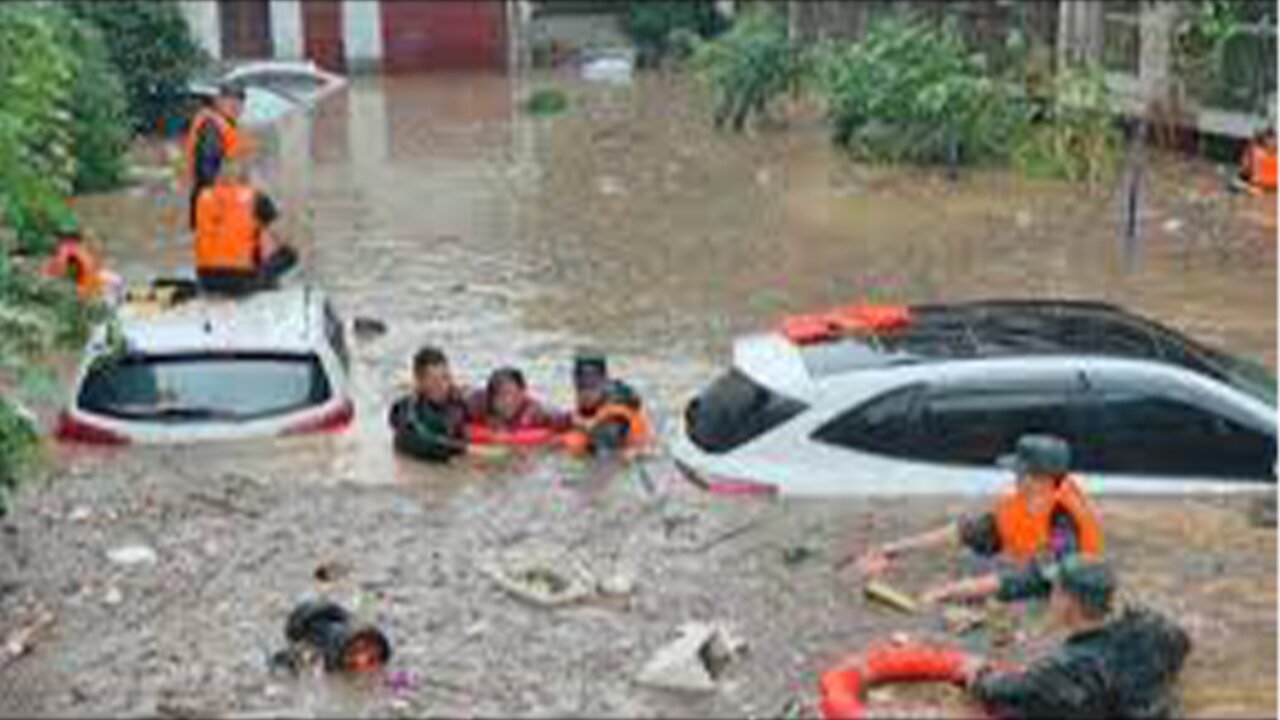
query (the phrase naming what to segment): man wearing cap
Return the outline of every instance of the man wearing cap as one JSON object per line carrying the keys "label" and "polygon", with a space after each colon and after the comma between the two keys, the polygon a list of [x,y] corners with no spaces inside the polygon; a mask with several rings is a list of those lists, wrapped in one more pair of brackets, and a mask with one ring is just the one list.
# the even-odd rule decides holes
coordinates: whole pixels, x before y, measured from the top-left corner
{"label": "man wearing cap", "polygon": [[1191,645],[1187,634],[1165,617],[1149,609],[1129,607],[1115,617],[1111,614],[1116,585],[1113,570],[1104,562],[1073,556],[1042,570],[1052,587],[1048,609],[1050,621],[1068,634],[1064,642],[1055,651],[1020,670],[998,670],[981,657],[968,657],[963,667],[967,690],[997,718],[1167,718],[1176,716],[1180,708],[1174,686]]}
{"label": "man wearing cap", "polygon": [[246,155],[247,144],[241,137],[237,127],[245,97],[245,91],[242,86],[232,83],[224,83],[219,87],[217,96],[211,105],[200,110],[191,122],[185,144],[185,153],[187,165],[186,180],[190,189],[190,201],[189,224],[195,230],[198,199],[202,191],[213,184],[220,173],[223,162],[226,158]]}
{"label": "man wearing cap", "polygon": [[1013,567],[980,577],[942,584],[926,590],[920,597],[925,603],[956,599],[975,599],[992,596],[1007,602],[1048,595],[1050,588],[1038,571],[1038,562],[1078,554],[1097,556],[1103,552],[1103,537],[1097,515],[1070,472],[1070,449],[1065,441],[1049,435],[1026,435],[1018,439],[1014,454],[1000,458],[1000,464],[1014,470],[1017,479],[990,511],[975,517],[966,517],[934,530],[871,549],[858,560],[862,575],[877,575],[886,569],[891,559],[909,551],[937,549],[962,544],[981,556],[1000,556]]}
{"label": "man wearing cap", "polygon": [[631,387],[623,382],[609,377],[606,357],[601,353],[584,349],[576,355],[573,368],[573,376],[576,393],[576,407],[574,415],[574,428],[565,435],[563,441],[566,449],[573,453],[594,455],[627,451],[641,447],[649,441],[650,431],[639,397]]}

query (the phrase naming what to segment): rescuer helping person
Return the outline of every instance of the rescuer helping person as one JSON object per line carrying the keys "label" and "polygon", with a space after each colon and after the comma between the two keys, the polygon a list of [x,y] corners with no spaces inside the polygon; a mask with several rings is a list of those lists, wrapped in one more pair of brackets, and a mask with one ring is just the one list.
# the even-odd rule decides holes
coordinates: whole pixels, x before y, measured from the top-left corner
{"label": "rescuer helping person", "polygon": [[650,424],[645,414],[638,394],[626,383],[609,377],[606,356],[595,351],[580,351],[574,359],[573,377],[576,394],[576,407],[573,417],[573,427],[562,439],[565,450],[575,454],[601,455],[618,453],[628,455],[647,445],[651,438]]}
{"label": "rescuer helping person", "polygon": [[277,242],[267,228],[278,216],[278,211],[268,196],[257,190],[249,182],[246,162],[239,157],[231,156],[223,159],[216,181],[201,192],[196,204],[195,253],[196,271],[200,286],[205,291],[238,294],[273,287],[277,280],[297,264],[297,254],[290,246]]}
{"label": "rescuer helping person", "polygon": [[455,457],[467,455],[488,458],[499,458],[507,456],[504,448],[469,445],[467,429],[471,416],[464,391],[455,384],[446,355],[437,348],[426,345],[416,353],[413,360],[414,391],[396,401],[390,409],[388,421],[394,434],[394,446],[397,451],[420,460],[439,463],[447,462]]}
{"label": "rescuer helping person", "polygon": [[84,299],[102,299],[111,286],[118,286],[121,282],[119,278],[105,269],[102,262],[85,241],[77,221],[72,217],[59,221],[56,231],[56,242],[53,253],[43,266],[42,273],[47,277],[68,279],[74,282],[78,294]]}
{"label": "rescuer helping person", "polygon": [[994,597],[1007,602],[1048,595],[1050,587],[1041,570],[1042,561],[1076,555],[1095,557],[1103,553],[1103,532],[1097,515],[1077,481],[1069,474],[1070,449],[1065,441],[1049,435],[1026,435],[1018,439],[1014,454],[1001,459],[1001,464],[1017,472],[1016,483],[1003,494],[992,510],[976,517],[966,517],[934,530],[873,548],[858,558],[858,569],[865,577],[881,574],[893,559],[908,552],[938,549],[963,545],[981,556],[998,556],[1011,566],[996,573],[938,585],[924,591],[919,598],[925,603]]}

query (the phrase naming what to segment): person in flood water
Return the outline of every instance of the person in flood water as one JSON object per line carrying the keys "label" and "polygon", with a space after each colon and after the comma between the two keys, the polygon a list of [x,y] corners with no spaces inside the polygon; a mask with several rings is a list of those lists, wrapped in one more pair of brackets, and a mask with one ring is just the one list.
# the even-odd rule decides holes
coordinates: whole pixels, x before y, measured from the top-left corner
{"label": "person in flood water", "polygon": [[524,375],[519,369],[512,367],[503,367],[492,372],[484,389],[474,392],[469,399],[469,410],[473,421],[495,431],[512,432],[537,429],[563,432],[572,428],[572,417],[567,413],[546,406],[530,395]]}
{"label": "person in flood water", "polygon": [[237,124],[243,108],[246,92],[243,86],[233,83],[225,83],[218,87],[217,95],[209,106],[198,111],[191,122],[185,143],[186,181],[190,189],[189,223],[192,230],[196,228],[197,205],[201,192],[213,184],[221,172],[224,159],[247,155],[249,141],[240,132]]}
{"label": "person in flood water", "polygon": [[1049,621],[1068,634],[1062,646],[1020,670],[1000,670],[979,656],[967,656],[962,668],[966,689],[994,718],[1169,718],[1181,716],[1175,684],[1192,644],[1185,631],[1160,614],[1142,607],[1127,607],[1115,617],[1112,612],[1116,583],[1113,571],[1105,562],[1073,556],[1045,569],[1053,584],[1048,607]]}
{"label": "person in flood water", "polygon": [[864,576],[878,575],[888,568],[891,559],[910,551],[935,550],[962,545],[982,556],[999,556],[1007,566],[999,572],[937,585],[921,593],[921,600],[927,603],[991,597],[1007,602],[1047,596],[1051,587],[1040,571],[1044,562],[1072,555],[1101,556],[1104,540],[1098,516],[1077,481],[1069,474],[1070,448],[1063,439],[1047,435],[1026,435],[1019,438],[1013,454],[1000,458],[1000,464],[1015,471],[1016,481],[986,514],[958,519],[937,529],[873,548],[858,558],[858,568]]}
{"label": "person in flood water", "polygon": [[414,391],[393,404],[387,418],[394,434],[394,447],[399,452],[421,460],[442,463],[462,455],[498,456],[502,453],[496,448],[483,449],[467,443],[467,425],[471,417],[464,393],[454,382],[446,355],[437,348],[426,345],[415,354],[413,361]]}
{"label": "person in flood water", "polygon": [[595,455],[634,452],[650,441],[650,426],[637,393],[627,383],[609,377],[606,357],[597,351],[579,351],[574,360],[573,377],[576,394],[576,407],[573,417],[573,429],[564,436],[564,446],[570,453]]}

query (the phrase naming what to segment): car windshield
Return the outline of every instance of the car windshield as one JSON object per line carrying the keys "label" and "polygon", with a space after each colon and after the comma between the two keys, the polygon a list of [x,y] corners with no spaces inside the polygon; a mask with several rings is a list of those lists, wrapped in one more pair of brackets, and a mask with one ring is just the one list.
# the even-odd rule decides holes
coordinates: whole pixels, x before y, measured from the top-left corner
{"label": "car windshield", "polygon": [[331,395],[331,388],[316,356],[283,354],[196,354],[176,356],[131,355],[117,360],[100,362],[87,374],[79,395],[79,407],[86,411],[111,417],[175,423],[214,420],[248,420],[286,414],[327,401]]}
{"label": "car windshield", "polygon": [[695,444],[707,452],[724,453],[742,445],[789,420],[808,407],[803,403],[775,392],[761,385],[744,373],[735,369],[720,377],[687,407],[686,414],[690,437]]}

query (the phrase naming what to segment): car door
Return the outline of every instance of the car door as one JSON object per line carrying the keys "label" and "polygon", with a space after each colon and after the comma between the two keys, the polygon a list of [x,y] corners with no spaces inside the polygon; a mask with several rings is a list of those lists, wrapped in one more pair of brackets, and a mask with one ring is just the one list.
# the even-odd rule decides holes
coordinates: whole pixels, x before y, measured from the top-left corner
{"label": "car door", "polygon": [[1266,427],[1222,397],[1151,375],[1122,369],[1092,369],[1088,372],[1085,417],[1087,439],[1080,448],[1081,469],[1096,476],[1105,489],[1137,492],[1190,491],[1211,489],[1216,484],[1273,484],[1276,449],[1274,430]]}

